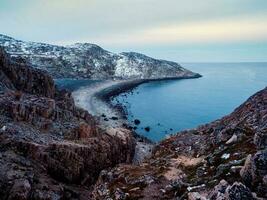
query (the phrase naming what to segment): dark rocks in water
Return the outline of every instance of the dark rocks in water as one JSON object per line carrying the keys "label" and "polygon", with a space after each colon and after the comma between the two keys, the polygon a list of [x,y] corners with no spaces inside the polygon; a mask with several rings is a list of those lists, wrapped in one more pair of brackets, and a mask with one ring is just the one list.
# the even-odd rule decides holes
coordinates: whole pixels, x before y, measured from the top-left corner
{"label": "dark rocks in water", "polygon": [[118,120],[118,117],[112,116],[114,117],[109,118],[113,120]]}
{"label": "dark rocks in water", "polygon": [[106,115],[104,114],[102,114],[101,117],[106,118]]}
{"label": "dark rocks in water", "polygon": [[121,125],[125,128],[129,127],[128,126],[128,124],[124,123]]}
{"label": "dark rocks in water", "polygon": [[135,125],[139,125],[141,123],[139,119],[135,119],[134,122]]}
{"label": "dark rocks in water", "polygon": [[173,131],[172,127],[171,129],[170,127],[170,131]]}
{"label": "dark rocks in water", "polygon": [[104,118],[104,121],[109,121],[109,119],[108,118]]}
{"label": "dark rocks in water", "polygon": [[150,127],[145,127],[144,130],[148,132],[150,131]]}
{"label": "dark rocks in water", "polygon": [[134,125],[133,130],[136,130],[138,128],[135,126]]}

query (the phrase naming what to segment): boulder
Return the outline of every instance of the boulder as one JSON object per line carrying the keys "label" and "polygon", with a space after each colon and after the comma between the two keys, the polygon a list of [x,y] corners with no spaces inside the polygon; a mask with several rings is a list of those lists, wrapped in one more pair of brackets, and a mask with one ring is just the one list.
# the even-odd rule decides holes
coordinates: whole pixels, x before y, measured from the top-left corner
{"label": "boulder", "polygon": [[227,187],[225,194],[225,200],[252,200],[254,199],[252,193],[249,188],[246,187],[246,186],[239,182],[236,182],[232,185]]}
{"label": "boulder", "polygon": [[247,157],[244,165],[240,171],[240,175],[242,178],[244,182],[247,186],[251,186],[252,180],[252,163],[251,161],[252,157],[253,156],[249,155]]}
{"label": "boulder", "polygon": [[252,161],[252,175],[253,181],[258,181],[262,180],[262,179],[266,174],[267,176],[267,149],[261,151],[259,151],[253,156]]}
{"label": "boulder", "polygon": [[245,164],[242,169],[241,168],[240,174],[245,183],[249,185],[250,184],[256,183],[262,180],[262,179],[266,174],[267,176],[267,149],[264,150],[260,151],[258,151],[253,157],[250,155],[248,156],[246,160]]}
{"label": "boulder", "polygon": [[227,145],[232,144],[237,142],[237,138],[238,139],[236,134],[232,134],[234,135],[226,142]]}

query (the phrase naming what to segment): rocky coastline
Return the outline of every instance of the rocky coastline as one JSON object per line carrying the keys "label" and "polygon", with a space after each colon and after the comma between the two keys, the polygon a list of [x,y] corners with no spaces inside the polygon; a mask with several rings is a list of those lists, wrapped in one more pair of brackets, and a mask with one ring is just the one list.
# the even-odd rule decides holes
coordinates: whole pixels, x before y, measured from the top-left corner
{"label": "rocky coastline", "polygon": [[[101,122],[84,109],[77,107],[75,103],[75,96],[67,91],[57,89],[51,76],[46,72],[34,68],[26,62],[11,59],[4,49],[0,48],[0,172],[0,200],[102,200],[114,199],[118,200],[129,199],[168,199],[211,200],[258,200],[267,199],[267,88],[258,92],[230,114],[220,119],[192,130],[188,130],[180,132],[154,146],[151,157],[134,164],[138,143],[131,130],[126,127],[117,127],[103,128]],[[116,94],[128,91],[145,81],[153,81],[154,79],[130,82],[122,82],[92,93],[106,103]]]}
{"label": "rocky coastline", "polygon": [[123,128],[131,131],[133,136],[136,140],[135,156],[133,162],[136,163],[140,163],[146,158],[150,157],[153,150],[155,144],[147,138],[136,133],[133,128],[128,124],[127,117],[127,110],[123,106],[119,104],[115,105],[111,103],[111,99],[122,93],[130,92],[132,90],[142,84],[154,81],[174,80],[189,79],[198,78],[203,77],[199,74],[193,74],[192,76],[182,77],[173,77],[157,79],[143,79],[125,80],[103,81],[102,83],[94,84],[90,86],[79,89],[71,94],[74,96],[75,103],[80,107],[87,110],[92,113],[97,117],[102,128],[107,130],[111,129]]}
{"label": "rocky coastline", "polygon": [[152,154],[151,158],[138,165],[134,165],[122,164],[108,171],[102,171],[97,183],[94,188],[93,194],[95,199],[164,199],[215,200],[261,200],[267,198],[267,184],[266,180],[267,170],[267,155],[266,151],[267,143],[267,87],[251,97],[231,114],[213,122],[205,125],[200,126],[196,129],[184,131],[180,132],[156,145]]}
{"label": "rocky coastline", "polygon": [[101,124],[104,125],[106,124],[111,125],[106,122],[110,120],[115,120],[119,123],[112,123],[117,127],[121,127],[127,125],[127,114],[126,116],[127,110],[120,105],[113,106],[115,105],[111,103],[111,99],[123,93],[129,92],[138,86],[142,84],[154,81],[176,80],[187,79],[191,79],[203,77],[198,73],[185,77],[181,76],[164,78],[150,79],[143,79],[121,80],[111,80],[101,81],[97,83],[88,86],[82,87],[72,92],[76,105],[88,111],[92,114],[98,117],[102,117]]}

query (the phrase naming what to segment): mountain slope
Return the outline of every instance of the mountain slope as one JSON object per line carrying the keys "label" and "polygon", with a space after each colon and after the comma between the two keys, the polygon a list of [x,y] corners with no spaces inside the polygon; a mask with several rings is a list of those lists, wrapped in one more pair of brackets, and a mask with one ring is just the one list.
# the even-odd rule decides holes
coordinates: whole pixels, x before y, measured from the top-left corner
{"label": "mountain slope", "polygon": [[159,60],[151,58],[142,54],[132,52],[116,54],[105,50],[96,45],[87,43],[77,43],[73,45],[65,46],[61,46],[32,42],[26,42],[19,40],[0,34],[0,46],[4,47],[11,57],[24,60],[29,63],[34,67],[48,71],[54,78],[81,78],[104,79],[111,79],[115,78],[120,79],[146,79],[169,78],[190,78],[199,77],[199,75],[183,68],[177,63],[163,60]]}

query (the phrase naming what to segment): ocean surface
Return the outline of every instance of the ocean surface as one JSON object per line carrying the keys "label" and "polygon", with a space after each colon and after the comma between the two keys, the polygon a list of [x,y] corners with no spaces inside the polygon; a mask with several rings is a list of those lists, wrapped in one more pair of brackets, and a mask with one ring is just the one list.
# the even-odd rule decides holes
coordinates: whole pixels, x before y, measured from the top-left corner
{"label": "ocean surface", "polygon": [[[197,79],[193,79],[179,80],[152,82],[140,85],[130,93],[120,95],[113,100],[114,104],[118,102],[124,105],[128,111],[128,121],[134,126],[133,120],[138,118],[141,122],[137,127],[136,132],[147,137],[156,142],[164,138],[168,135],[186,129],[194,128],[199,125],[207,123],[220,118],[230,113],[250,96],[267,86],[267,63],[183,63],[182,66],[195,72],[200,73],[204,77]],[[144,129],[146,127],[151,127],[149,132]]]}

